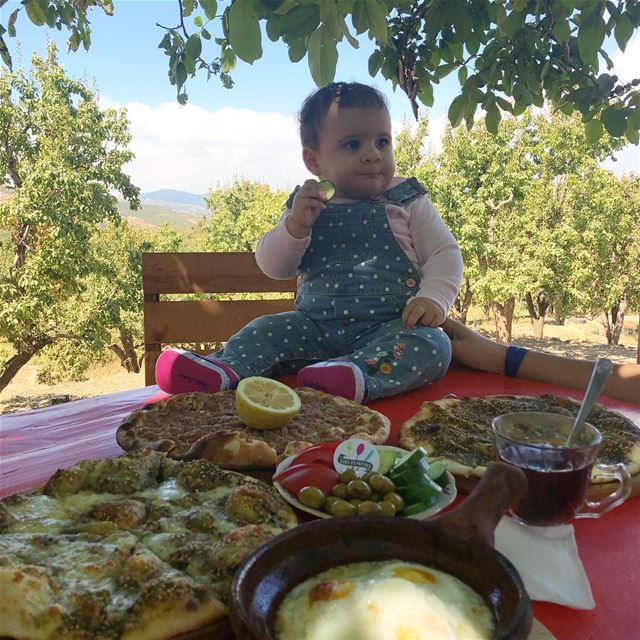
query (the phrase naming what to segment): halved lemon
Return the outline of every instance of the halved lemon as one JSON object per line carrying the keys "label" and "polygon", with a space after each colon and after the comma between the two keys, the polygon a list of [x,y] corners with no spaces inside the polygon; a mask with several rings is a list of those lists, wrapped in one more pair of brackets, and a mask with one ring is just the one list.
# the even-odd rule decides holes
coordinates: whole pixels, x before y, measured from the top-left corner
{"label": "halved lemon", "polygon": [[257,429],[275,429],[284,427],[300,410],[301,402],[297,393],[286,385],[270,378],[254,376],[241,380],[236,391],[236,409],[240,418],[247,426]]}

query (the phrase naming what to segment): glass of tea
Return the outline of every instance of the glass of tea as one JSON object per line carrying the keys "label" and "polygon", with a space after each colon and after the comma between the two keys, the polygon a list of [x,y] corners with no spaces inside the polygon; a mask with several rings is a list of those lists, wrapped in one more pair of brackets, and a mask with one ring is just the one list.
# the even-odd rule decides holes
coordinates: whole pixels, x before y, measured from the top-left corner
{"label": "glass of tea", "polygon": [[[495,417],[492,422],[492,430],[499,459],[521,469],[526,475],[528,482],[528,492],[511,510],[512,517],[522,523],[535,526],[548,526],[562,524],[574,518],[588,517],[597,518],[624,502],[631,490],[631,479],[624,465],[602,465],[596,462],[596,457],[602,441],[601,433],[589,423],[584,423],[571,448],[565,445],[573,423],[572,416],[540,412],[514,412]],[[586,495],[594,466],[599,476],[608,477],[619,482],[617,490],[598,501],[589,500]]]}

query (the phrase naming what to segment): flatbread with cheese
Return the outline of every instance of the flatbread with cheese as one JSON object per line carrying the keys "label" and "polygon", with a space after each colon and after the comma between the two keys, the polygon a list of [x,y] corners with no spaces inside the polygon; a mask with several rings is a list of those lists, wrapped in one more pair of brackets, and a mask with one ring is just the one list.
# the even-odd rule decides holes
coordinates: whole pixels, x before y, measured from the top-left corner
{"label": "flatbread with cheese", "polygon": [[205,460],[176,461],[159,452],[147,451],[104,460],[86,461],[56,473],[41,491],[19,494],[0,500],[0,636],[24,640],[170,640],[221,621],[227,617],[227,602],[234,572],[243,559],[271,538],[298,523],[293,512],[272,487],[238,473],[226,471]]}

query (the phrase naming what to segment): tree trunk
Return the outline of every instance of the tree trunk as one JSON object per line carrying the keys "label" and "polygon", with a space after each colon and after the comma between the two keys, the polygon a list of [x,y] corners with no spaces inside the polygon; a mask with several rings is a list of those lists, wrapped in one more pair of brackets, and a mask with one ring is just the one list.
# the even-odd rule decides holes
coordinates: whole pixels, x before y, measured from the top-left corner
{"label": "tree trunk", "polygon": [[620,336],[622,332],[626,310],[628,305],[628,301],[624,298],[616,307],[615,319],[613,313],[613,307],[612,310],[612,314],[613,326],[612,335],[613,343],[609,343],[611,344],[618,345]]}
{"label": "tree trunk", "polygon": [[465,280],[464,284],[455,300],[452,310],[452,314],[454,318],[464,324],[466,324],[467,313],[470,307],[473,295],[473,292],[470,287],[470,283],[468,277],[465,276]]}
{"label": "tree trunk", "polygon": [[603,312],[601,315],[601,321],[605,331],[605,335],[608,345],[617,345],[622,331],[624,320],[624,316],[629,302],[624,298],[622,301],[612,304],[610,311],[611,318],[607,312]]}
{"label": "tree trunk", "polygon": [[564,326],[565,324],[565,317],[559,312],[557,307],[555,307],[554,310],[555,322],[557,326]]}
{"label": "tree trunk", "polygon": [[52,338],[46,338],[34,343],[27,342],[26,347],[7,360],[2,366],[0,373],[0,392],[2,392],[25,364],[44,347],[53,342]]}
{"label": "tree trunk", "polygon": [[116,343],[109,345],[109,348],[118,356],[120,363],[128,372],[139,373],[140,371],[140,361],[136,352],[131,331],[120,329],[120,338],[122,346]]}
{"label": "tree trunk", "polygon": [[506,344],[511,343],[513,314],[515,306],[515,300],[512,296],[503,304],[496,301],[491,301],[489,304],[493,311],[495,320],[497,337],[498,341]]}
{"label": "tree trunk", "polygon": [[540,290],[536,293],[536,297],[535,302],[530,292],[525,295],[525,300],[532,323],[534,336],[537,338],[542,338],[544,331],[544,325],[546,314],[549,304],[546,298],[544,291]]}

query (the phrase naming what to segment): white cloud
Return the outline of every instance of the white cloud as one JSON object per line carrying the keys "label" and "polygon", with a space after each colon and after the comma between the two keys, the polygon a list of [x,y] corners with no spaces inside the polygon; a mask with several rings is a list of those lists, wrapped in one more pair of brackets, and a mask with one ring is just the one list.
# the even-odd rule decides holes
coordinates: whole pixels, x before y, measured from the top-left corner
{"label": "white cloud", "polygon": [[[132,137],[131,148],[136,157],[126,168],[136,185],[140,186],[143,192],[164,188],[172,188],[203,194],[210,188],[231,183],[236,176],[266,182],[275,188],[291,188],[308,176],[301,159],[300,145],[295,118],[277,113],[261,113],[249,110],[225,107],[213,112],[192,104],[182,107],[176,103],[166,103],[154,108],[138,103],[126,104]],[[104,98],[101,106],[120,106]]]}

